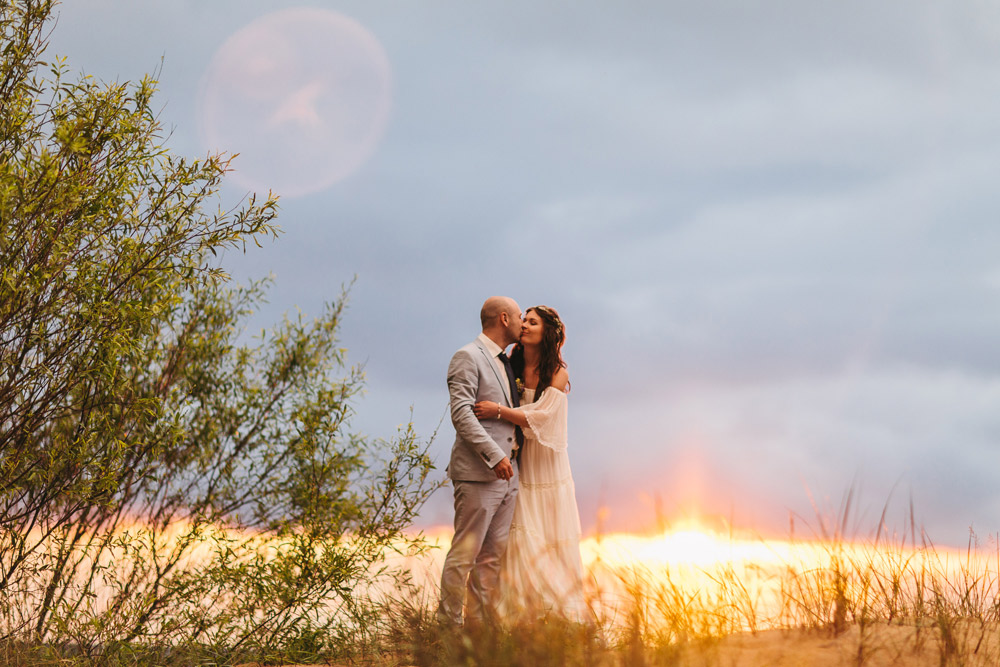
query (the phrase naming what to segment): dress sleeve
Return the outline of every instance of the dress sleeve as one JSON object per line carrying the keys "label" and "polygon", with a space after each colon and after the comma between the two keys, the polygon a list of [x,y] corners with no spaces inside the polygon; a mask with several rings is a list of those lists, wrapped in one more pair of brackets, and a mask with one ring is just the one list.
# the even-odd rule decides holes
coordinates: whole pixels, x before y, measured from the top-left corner
{"label": "dress sleeve", "polygon": [[568,445],[567,438],[568,402],[566,394],[556,388],[550,387],[544,390],[540,398],[532,403],[523,405],[518,408],[525,415],[529,425],[529,436],[541,444],[556,451],[566,450]]}

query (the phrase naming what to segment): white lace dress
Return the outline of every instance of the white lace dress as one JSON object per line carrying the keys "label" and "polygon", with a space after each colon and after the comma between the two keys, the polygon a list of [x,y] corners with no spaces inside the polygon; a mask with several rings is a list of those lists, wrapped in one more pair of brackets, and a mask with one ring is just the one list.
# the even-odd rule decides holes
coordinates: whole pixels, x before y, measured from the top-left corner
{"label": "white lace dress", "polygon": [[556,388],[546,388],[537,402],[533,402],[534,390],[526,389],[519,409],[524,413],[530,426],[524,429],[525,441],[519,462],[520,485],[507,549],[501,567],[499,610],[502,618],[509,620],[555,613],[573,621],[584,622],[590,618],[583,594],[583,581],[580,548],[581,526],[567,450],[567,396]]}

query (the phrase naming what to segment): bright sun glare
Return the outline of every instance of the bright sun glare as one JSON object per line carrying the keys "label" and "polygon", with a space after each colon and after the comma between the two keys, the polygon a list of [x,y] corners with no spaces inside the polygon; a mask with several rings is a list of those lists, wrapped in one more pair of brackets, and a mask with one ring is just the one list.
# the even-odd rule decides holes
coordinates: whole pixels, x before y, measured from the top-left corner
{"label": "bright sun glare", "polygon": [[[828,613],[835,595],[874,606],[886,604],[887,590],[890,604],[897,604],[897,593],[922,600],[928,588],[963,590],[985,601],[1000,597],[1000,549],[993,541],[984,549],[951,550],[900,540],[859,541],[771,539],[693,518],[677,521],[655,534],[612,533],[587,537],[580,545],[584,568],[585,595],[596,618],[609,627],[627,627],[639,604],[650,623],[667,623],[679,613],[708,622],[726,621],[725,633],[774,627],[801,627]],[[405,571],[428,605],[436,604],[442,563],[450,545],[451,528],[442,527],[422,533],[430,549],[406,555],[406,541],[386,553],[386,565]],[[189,561],[212,560],[219,538],[235,537],[245,541],[251,552],[282,550],[282,540],[262,534],[252,535],[220,529],[217,534],[207,530],[188,550]],[[187,526],[178,524],[149,544],[150,548],[169,551],[187,534]],[[399,592],[392,581],[373,577],[366,592],[375,595]],[[135,542],[152,539],[143,523],[126,527]],[[110,589],[98,596],[104,603],[110,600]],[[108,552],[108,567],[112,567],[115,554]]]}
{"label": "bright sun glare", "polygon": [[[786,606],[789,577],[803,576],[796,585],[812,580],[821,587],[820,577],[838,567],[857,572],[859,566],[890,578],[910,569],[955,577],[971,570],[991,573],[987,580],[996,581],[997,555],[970,550],[962,551],[883,540],[879,542],[822,540],[770,539],[755,534],[716,529],[710,522],[692,518],[675,521],[669,528],[650,535],[618,533],[588,537],[580,543],[590,602],[597,616],[612,623],[622,621],[638,587],[649,600],[667,594],[708,604],[725,598],[737,590],[758,612],[757,628],[779,623]],[[443,559],[450,543],[450,528],[442,528],[426,533],[431,544],[437,547],[418,559],[406,559],[405,564],[433,599]]]}

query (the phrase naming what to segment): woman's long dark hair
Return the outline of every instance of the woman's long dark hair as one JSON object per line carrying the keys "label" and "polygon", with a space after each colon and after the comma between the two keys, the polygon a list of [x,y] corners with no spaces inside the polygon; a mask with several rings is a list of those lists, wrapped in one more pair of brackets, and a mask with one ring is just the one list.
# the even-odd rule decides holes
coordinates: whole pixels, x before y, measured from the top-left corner
{"label": "woman's long dark hair", "polygon": [[[566,367],[561,355],[561,348],[565,341],[565,328],[557,312],[552,308],[540,305],[529,308],[524,315],[534,311],[542,321],[543,327],[538,366],[539,383],[533,394],[536,401],[545,389],[551,385],[552,378],[558,369]],[[525,363],[523,346],[519,343],[514,346],[510,358],[511,364],[516,376],[523,384]]]}

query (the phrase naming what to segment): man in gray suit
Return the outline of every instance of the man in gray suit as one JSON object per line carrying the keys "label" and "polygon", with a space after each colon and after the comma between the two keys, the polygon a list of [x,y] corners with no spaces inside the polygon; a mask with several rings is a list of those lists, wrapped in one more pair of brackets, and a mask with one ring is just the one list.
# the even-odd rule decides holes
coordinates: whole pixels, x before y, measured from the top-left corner
{"label": "man in gray suit", "polygon": [[449,366],[447,379],[449,390],[451,415],[456,434],[448,469],[453,485],[455,516],[455,534],[443,567],[438,615],[443,621],[458,626],[463,626],[463,602],[466,622],[474,624],[487,620],[493,612],[501,558],[506,547],[518,489],[518,473],[512,463],[516,442],[514,425],[499,419],[480,421],[473,412],[475,402],[488,400],[516,408],[518,398],[513,376],[504,349],[520,338],[521,313],[516,301],[507,297],[490,297],[481,309],[482,334],[455,353]]}

